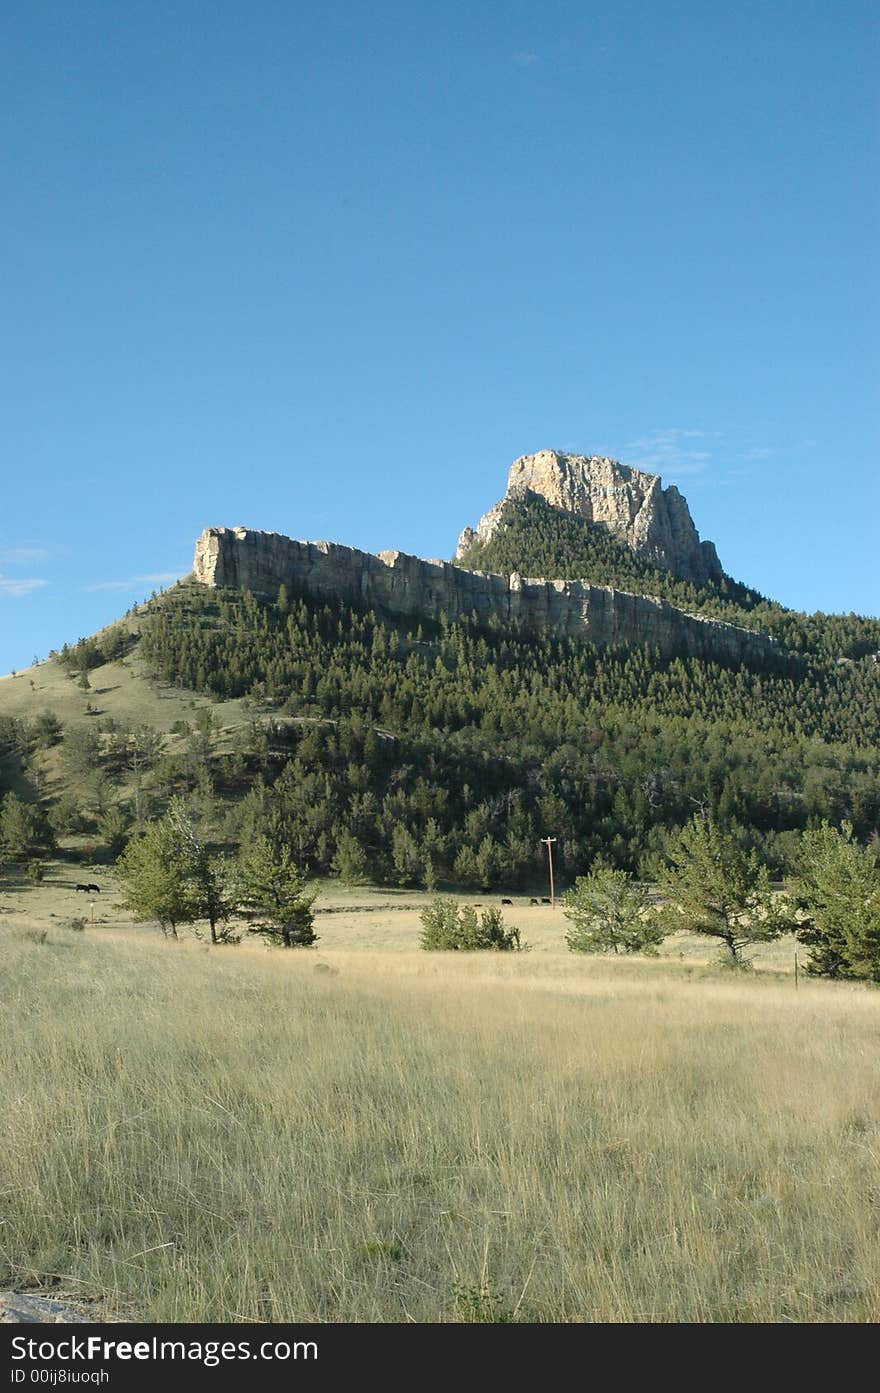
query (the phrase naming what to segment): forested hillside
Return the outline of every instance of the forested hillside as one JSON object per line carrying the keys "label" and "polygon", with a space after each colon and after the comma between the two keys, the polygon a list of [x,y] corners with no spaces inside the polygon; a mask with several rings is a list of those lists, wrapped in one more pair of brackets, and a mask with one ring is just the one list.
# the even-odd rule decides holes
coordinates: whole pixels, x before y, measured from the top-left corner
{"label": "forested hillside", "polygon": [[650,564],[606,529],[555,509],[536,495],[506,501],[500,525],[487,542],[478,542],[456,563],[468,568],[505,574],[517,571],[526,576],[585,580],[643,594],[658,595],[682,609],[773,634],[789,652],[812,654],[823,659],[858,658],[880,651],[880,620],[854,615],[807,615],[786,609],[727,576],[720,581],[691,582]]}
{"label": "forested hillside", "polygon": [[[314,870],[407,885],[448,881],[475,888],[530,884],[542,872],[539,838],[557,836],[562,874],[571,878],[600,854],[622,867],[648,870],[671,832],[701,808],[758,846],[780,874],[798,831],[823,819],[851,819],[859,836],[870,837],[880,822],[880,667],[868,656],[836,658],[880,646],[877,621],[792,615],[731,582],[727,594],[706,588],[686,601],[680,581],[656,571],[647,586],[642,565],[594,529],[577,524],[596,567],[588,579],[660,591],[676,602],[731,618],[769,615],[798,655],[761,672],[679,659],[661,661],[649,648],[608,654],[588,645],[471,623],[403,626],[340,603],[319,605],[283,589],[275,603],[245,593],[181,585],[160,598],[143,621],[140,652],[155,677],[220,697],[250,697],[256,719],[234,753],[209,756],[201,773],[218,795],[218,823],[231,838],[280,815],[299,858]],[[558,532],[546,526],[535,533],[531,573],[581,567],[583,555],[556,550],[575,535],[559,514]],[[515,525],[497,536],[489,560],[496,567],[518,544]]]}

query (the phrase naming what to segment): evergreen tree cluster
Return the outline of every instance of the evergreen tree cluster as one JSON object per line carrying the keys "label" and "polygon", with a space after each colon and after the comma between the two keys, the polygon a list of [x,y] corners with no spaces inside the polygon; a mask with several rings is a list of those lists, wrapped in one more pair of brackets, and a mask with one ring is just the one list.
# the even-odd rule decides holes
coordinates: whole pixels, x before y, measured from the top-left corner
{"label": "evergreen tree cluster", "polygon": [[71,645],[65,643],[58,653],[53,652],[49,655],[58,660],[70,676],[83,675],[94,668],[120,659],[130,651],[136,641],[136,634],[117,623],[99,634],[86,639],[81,638]]}
{"label": "evergreen tree cluster", "polygon": [[141,834],[133,837],[115,865],[123,888],[123,903],[139,921],[157,921],[166,937],[178,938],[178,927],[207,921],[212,944],[238,943],[240,936],[228,923],[239,914],[249,921],[249,931],[283,947],[308,946],[315,942],[312,908],[316,895],[308,890],[304,873],[295,865],[289,846],[277,830],[259,835],[234,859],[212,850],[182,799],[174,797],[164,815],[148,823]]}
{"label": "evergreen tree cluster", "polygon": [[819,661],[850,662],[880,652],[880,620],[854,615],[804,614],[786,609],[729,577],[699,582],[685,580],[643,558],[602,525],[562,512],[536,495],[506,500],[498,527],[487,541],[475,543],[457,564],[466,568],[508,575],[515,571],[530,577],[574,579],[660,597],[683,610],[769,633],[790,653],[808,655]]}
{"label": "evergreen tree cluster", "polygon": [[649,871],[674,834],[699,810],[725,829],[740,829],[778,877],[790,863],[801,830],[847,818],[863,841],[880,825],[880,667],[867,655],[840,663],[825,655],[839,644],[879,643],[869,621],[804,619],[778,612],[800,638],[799,653],[754,669],[688,658],[662,658],[649,647],[616,652],[498,624],[396,621],[342,602],[318,602],[287,588],[277,602],[248,593],[189,586],[167,592],[144,619],[140,651],[155,677],[222,698],[247,697],[255,717],[233,753],[204,752],[203,770],[223,802],[226,835],[257,835],[265,822],[282,817],[296,860],[314,871],[402,886],[449,884],[480,890],[531,885],[544,874],[540,837],[556,836],[560,873],[570,881],[600,854],[619,869]]}

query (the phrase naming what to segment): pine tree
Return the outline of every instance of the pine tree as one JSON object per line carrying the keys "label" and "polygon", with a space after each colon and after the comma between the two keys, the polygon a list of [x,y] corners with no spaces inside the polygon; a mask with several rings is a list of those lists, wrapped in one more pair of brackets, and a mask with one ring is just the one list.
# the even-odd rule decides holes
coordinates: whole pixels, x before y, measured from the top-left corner
{"label": "pine tree", "polygon": [[44,820],[38,808],[19,799],[13,791],[5,796],[0,809],[0,849],[13,861],[27,861],[51,845],[51,834],[47,831]]}
{"label": "pine tree", "polygon": [[365,883],[369,879],[367,855],[357,838],[347,829],[342,829],[336,839],[336,848],[331,865],[332,872],[347,885],[357,885]]}
{"label": "pine tree", "polygon": [[798,938],[811,948],[808,972],[833,977],[854,977],[880,981],[880,869],[873,849],[860,846],[854,838],[852,825],[845,821],[839,830],[823,821],[821,827],[804,832],[801,844],[798,871],[793,887],[794,903],[808,916],[798,930]]}
{"label": "pine tree", "polygon": [[47,709],[37,715],[31,725],[30,734],[35,746],[40,749],[48,749],[59,743],[62,737],[63,729],[61,721],[52,711]]}
{"label": "pine tree", "polygon": [[78,796],[72,792],[64,792],[49,809],[48,818],[54,833],[62,835],[82,831],[84,826],[84,817]]}
{"label": "pine tree", "polygon": [[166,815],[175,832],[184,861],[191,921],[208,920],[212,944],[237,941],[237,937],[220,926],[225,924],[235,912],[237,905],[236,890],[232,873],[224,858],[212,855],[203,839],[199,836],[182,800],[178,798],[172,800]]}
{"label": "pine tree", "polygon": [[317,938],[313,926],[312,906],[317,894],[307,892],[305,876],[295,863],[289,846],[284,844],[276,837],[261,834],[255,838],[239,862],[242,887],[242,905],[251,923],[250,932],[262,934],[286,947],[311,945]]}
{"label": "pine tree", "polygon": [[423,877],[422,875],[424,889],[429,893],[433,894],[437,887],[437,878],[433,860],[429,852],[423,856]]}
{"label": "pine tree", "polygon": [[663,928],[647,915],[650,899],[648,890],[625,871],[600,866],[586,876],[577,878],[575,886],[563,896],[564,914],[572,926],[565,934],[570,951],[590,953],[612,951],[616,953],[654,953],[665,935]]}
{"label": "pine tree", "polygon": [[165,935],[177,938],[177,927],[192,921],[195,914],[188,883],[188,864],[186,854],[171,819],[166,817],[146,825],[142,834],[131,841],[116,863],[116,868],[123,885],[123,903],[138,921],[157,921]]}
{"label": "pine tree", "polygon": [[392,830],[392,858],[398,884],[402,886],[415,884],[421,876],[422,869],[418,846],[412,834],[404,824],[398,822]]}
{"label": "pine tree", "polygon": [[696,814],[667,849],[668,863],[659,886],[669,902],[658,915],[658,921],[668,933],[684,930],[722,940],[729,966],[744,966],[743,951],[753,943],[772,941],[793,924],[770,887],[769,873],[754,851],[745,851],[740,838],[721,829],[715,822]]}
{"label": "pine tree", "polygon": [[129,837],[131,826],[131,819],[119,805],[114,805],[106,810],[98,820],[98,831],[102,840],[114,858],[118,856],[124,848]]}

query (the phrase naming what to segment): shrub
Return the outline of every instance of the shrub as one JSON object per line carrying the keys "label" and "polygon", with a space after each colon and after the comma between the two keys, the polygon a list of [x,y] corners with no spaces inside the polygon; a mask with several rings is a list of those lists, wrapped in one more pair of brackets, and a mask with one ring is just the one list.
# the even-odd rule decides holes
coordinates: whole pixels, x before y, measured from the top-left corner
{"label": "shrub", "polygon": [[15,934],[19,939],[41,945],[46,944],[48,937],[48,930],[34,927],[26,927],[16,929]]}
{"label": "shrub", "polygon": [[55,714],[47,709],[36,716],[31,725],[31,738],[36,749],[48,749],[57,744],[61,740],[63,732],[62,724]]}
{"label": "shrub", "polygon": [[495,909],[483,910],[479,917],[472,906],[459,907],[454,899],[436,898],[420,914],[422,926],[421,947],[428,951],[479,951],[483,950],[506,951],[523,951],[525,947],[521,942],[518,928],[505,928],[502,912]]}
{"label": "shrub", "polygon": [[456,1281],[453,1285],[454,1309],[454,1318],[457,1322],[469,1324],[500,1323],[504,1324],[513,1322],[516,1318],[516,1310],[511,1311],[497,1287],[490,1277],[484,1274],[478,1284],[467,1284]]}

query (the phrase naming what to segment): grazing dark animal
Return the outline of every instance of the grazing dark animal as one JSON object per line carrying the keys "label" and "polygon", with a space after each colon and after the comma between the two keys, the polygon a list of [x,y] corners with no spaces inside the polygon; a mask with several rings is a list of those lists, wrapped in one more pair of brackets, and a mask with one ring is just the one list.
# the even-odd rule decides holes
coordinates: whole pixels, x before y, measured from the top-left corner
{"label": "grazing dark animal", "polygon": [[501,905],[512,906],[513,902],[512,899],[506,898],[501,898]]}
{"label": "grazing dark animal", "polygon": [[543,904],[550,904],[551,900],[547,897],[542,897],[541,902]]}
{"label": "grazing dark animal", "polygon": [[530,905],[534,906],[538,905],[538,899],[536,898],[531,898],[530,901]]}
{"label": "grazing dark animal", "polygon": [[88,884],[87,888],[89,892],[101,893],[101,890],[99,886],[95,884]]}
{"label": "grazing dark animal", "polygon": [[88,893],[90,889],[88,885],[80,883],[75,884],[75,891],[82,891]]}

